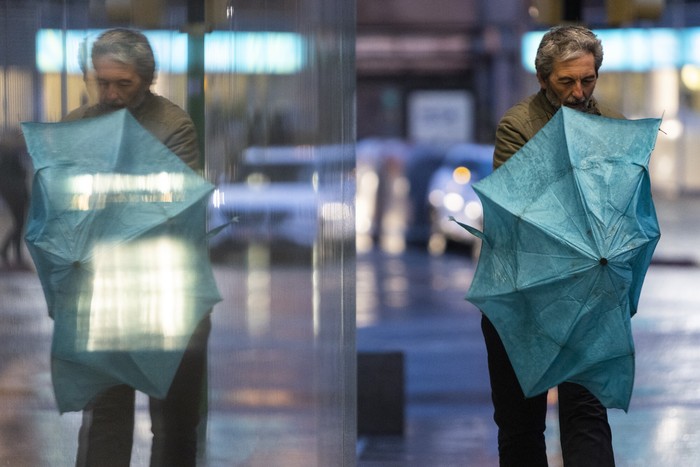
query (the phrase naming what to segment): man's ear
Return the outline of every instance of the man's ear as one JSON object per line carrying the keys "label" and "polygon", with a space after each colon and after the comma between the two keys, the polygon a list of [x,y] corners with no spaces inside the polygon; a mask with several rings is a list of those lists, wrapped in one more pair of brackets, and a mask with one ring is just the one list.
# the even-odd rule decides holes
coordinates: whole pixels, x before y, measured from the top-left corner
{"label": "man's ear", "polygon": [[541,73],[537,73],[536,75],[541,89],[546,89],[546,80],[544,80],[540,74]]}

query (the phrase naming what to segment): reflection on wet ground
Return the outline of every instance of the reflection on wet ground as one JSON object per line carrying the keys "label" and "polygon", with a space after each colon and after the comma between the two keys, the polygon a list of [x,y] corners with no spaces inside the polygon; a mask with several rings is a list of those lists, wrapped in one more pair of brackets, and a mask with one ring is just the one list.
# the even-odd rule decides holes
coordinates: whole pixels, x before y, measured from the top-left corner
{"label": "reflection on wet ground", "polygon": [[[450,255],[435,257],[410,251],[398,257],[374,253],[358,257],[358,349],[363,350],[402,350],[406,357],[406,424],[404,437],[361,437],[358,444],[359,466],[497,466],[495,431],[492,421],[483,345],[478,324],[479,314],[463,297],[473,271],[465,257]],[[309,337],[308,297],[290,292],[290,285],[310,280],[305,269],[286,268],[253,282],[242,280],[240,269],[218,268],[216,277],[228,284],[240,284],[225,288],[225,303],[240,303],[238,311],[231,308],[215,314],[211,351],[211,400],[205,465],[211,467],[245,465],[288,466],[320,465],[312,454],[318,421],[313,414],[308,359],[313,357],[313,347],[301,344]],[[700,276],[700,268],[651,266],[644,288],[638,314],[633,321],[637,352],[636,384],[629,413],[615,410],[610,413],[618,466],[700,465],[700,369],[696,359],[700,349],[699,298],[695,292]],[[79,414],[57,415],[51,389],[48,362],[51,329],[38,280],[31,272],[2,273],[0,312],[0,465],[36,467],[72,465],[79,420]],[[150,435],[145,399],[140,399],[136,434],[133,466],[147,465]],[[559,466],[556,418],[550,414],[547,434],[552,466]],[[246,299],[260,309],[261,315],[246,312]],[[252,288],[268,297],[255,299]]]}
{"label": "reflection on wet ground", "polygon": [[[321,452],[318,439],[319,425],[324,416],[331,419],[334,409],[325,412],[326,403],[331,406],[317,386],[328,377],[319,374],[317,365],[321,358],[315,354],[315,345],[319,345],[312,323],[312,276],[308,265],[271,268],[248,258],[246,267],[218,266],[215,272],[224,300],[214,311],[212,335],[210,341],[209,414],[206,429],[206,441],[200,465],[204,467],[253,466],[301,466],[318,465],[324,458],[337,459],[337,452]],[[0,464],[21,467],[57,467],[74,465],[80,413],[58,414],[51,384],[49,360],[52,330],[40,284],[34,272],[2,271],[0,275],[0,453]],[[145,466],[149,463],[151,435],[146,396],[138,395],[136,425],[132,466]],[[329,434],[333,439],[341,438],[341,432]]]}

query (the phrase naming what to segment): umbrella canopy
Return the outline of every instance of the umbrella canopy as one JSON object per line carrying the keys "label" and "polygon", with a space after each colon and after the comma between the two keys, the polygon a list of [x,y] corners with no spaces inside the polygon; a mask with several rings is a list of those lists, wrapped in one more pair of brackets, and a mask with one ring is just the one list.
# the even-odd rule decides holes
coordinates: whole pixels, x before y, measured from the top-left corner
{"label": "umbrella canopy", "polygon": [[52,347],[52,380],[60,412],[80,410],[98,393],[116,384],[127,384],[154,397],[162,398],[166,395],[192,332],[220,298],[209,261],[205,228],[207,199],[214,187],[198,175],[138,123],[128,111],[120,110],[101,117],[61,123],[23,123],[22,128],[34,165],[33,193],[25,238],[43,287],[50,315],[55,320]]}
{"label": "umbrella canopy", "polygon": [[630,319],[637,309],[642,283],[660,234],[651,194],[648,165],[660,124],[660,119],[616,120],[562,108],[521,150],[490,176],[474,185],[484,207],[484,232],[462,225],[483,240],[479,263],[466,298],[480,308],[492,322],[500,335],[525,395],[533,397],[566,380],[581,384],[594,394],[606,407],[628,408],[634,380],[634,349]]}

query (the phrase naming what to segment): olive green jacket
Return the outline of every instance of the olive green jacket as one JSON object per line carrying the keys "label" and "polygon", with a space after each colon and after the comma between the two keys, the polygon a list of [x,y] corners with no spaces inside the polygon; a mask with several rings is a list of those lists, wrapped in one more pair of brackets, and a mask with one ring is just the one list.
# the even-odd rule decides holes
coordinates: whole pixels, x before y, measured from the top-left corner
{"label": "olive green jacket", "polygon": [[[508,110],[501,120],[497,128],[493,163],[494,169],[500,167],[542,128],[551,119],[558,109],[553,106],[546,97],[543,90],[528,97]],[[612,118],[625,119],[623,115],[605,106],[599,104],[593,97],[590,101],[590,113]]]}
{"label": "olive green jacket", "polygon": [[[149,92],[139,106],[131,112],[137,121],[190,167],[195,170],[200,169],[200,157],[196,129],[189,115],[181,108],[167,99]],[[100,104],[83,106],[72,111],[64,117],[62,121],[69,121],[100,116],[114,110],[100,105]]]}

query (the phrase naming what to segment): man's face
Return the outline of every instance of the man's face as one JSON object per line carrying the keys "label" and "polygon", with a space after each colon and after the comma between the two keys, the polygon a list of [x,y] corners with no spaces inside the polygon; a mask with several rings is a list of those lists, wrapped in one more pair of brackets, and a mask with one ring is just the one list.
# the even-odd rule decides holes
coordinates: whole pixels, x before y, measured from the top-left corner
{"label": "man's face", "polygon": [[545,80],[538,74],[538,80],[549,101],[557,108],[563,105],[581,111],[585,111],[593,93],[597,79],[593,54],[588,54],[568,61],[556,62],[549,77]]}
{"label": "man's face", "polygon": [[149,88],[149,84],[145,83],[143,79],[138,75],[134,66],[115,61],[108,58],[97,58],[94,62],[95,72],[99,93],[99,100],[100,104],[115,109],[123,108],[134,109],[141,103]]}

